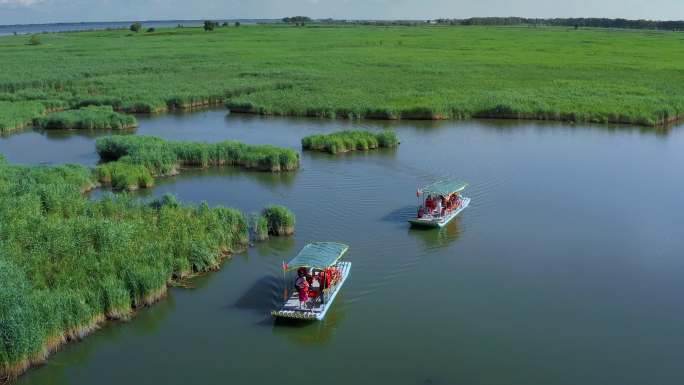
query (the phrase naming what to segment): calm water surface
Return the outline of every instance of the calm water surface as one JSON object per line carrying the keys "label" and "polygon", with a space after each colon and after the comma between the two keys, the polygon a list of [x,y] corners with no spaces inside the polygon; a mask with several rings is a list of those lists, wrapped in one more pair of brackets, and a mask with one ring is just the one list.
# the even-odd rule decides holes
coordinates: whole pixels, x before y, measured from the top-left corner
{"label": "calm water surface", "polygon": [[[680,330],[684,320],[684,226],[683,203],[684,130],[678,129],[658,134],[633,128],[609,128],[542,123],[478,122],[392,123],[403,143],[397,150],[341,155],[303,153],[301,171],[288,174],[268,174],[228,169],[197,170],[159,181],[158,186],[139,195],[155,197],[170,191],[184,201],[228,205],[251,213],[272,202],[289,206],[297,215],[297,236],[260,244],[226,263],[222,271],[194,280],[195,289],[172,289],[168,299],[142,312],[131,322],[110,324],[78,344],[70,344],[17,382],[25,384],[299,384],[310,381],[331,384],[586,384],[681,384],[684,337]],[[303,325],[275,323],[267,313],[281,298],[280,261],[291,258],[308,240],[342,241],[351,245],[347,258],[354,263],[351,276],[324,322]],[[298,149],[301,136],[352,127],[348,122],[264,118],[210,111],[142,119],[137,134],[156,135],[169,139],[213,141],[233,139],[251,143],[269,143]],[[108,133],[42,132],[30,130],[0,139],[0,150],[12,163],[97,163],[93,139]],[[415,212],[415,188],[441,178],[468,179],[472,205],[455,221],[441,231],[410,230],[405,220]],[[360,126],[379,129],[383,123],[366,122]]]}

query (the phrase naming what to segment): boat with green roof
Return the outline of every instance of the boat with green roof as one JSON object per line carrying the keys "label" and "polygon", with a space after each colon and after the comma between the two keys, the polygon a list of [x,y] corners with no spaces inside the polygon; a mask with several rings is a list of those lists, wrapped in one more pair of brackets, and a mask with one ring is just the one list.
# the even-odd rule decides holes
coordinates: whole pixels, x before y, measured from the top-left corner
{"label": "boat with green roof", "polygon": [[414,226],[421,227],[443,227],[453,219],[470,204],[471,199],[461,195],[469,183],[459,181],[444,180],[429,185],[417,190],[416,195],[419,200],[416,217],[410,219],[409,223]]}
{"label": "boat with green roof", "polygon": [[[351,262],[340,260],[350,247],[342,243],[330,242],[314,242],[306,245],[297,256],[287,263],[283,262],[283,276],[286,285],[285,300],[281,307],[270,312],[275,318],[284,318],[304,320],[323,320],[342,286],[350,274]],[[297,275],[293,280],[291,276],[292,271],[297,271]],[[292,294],[287,293],[292,289]]]}

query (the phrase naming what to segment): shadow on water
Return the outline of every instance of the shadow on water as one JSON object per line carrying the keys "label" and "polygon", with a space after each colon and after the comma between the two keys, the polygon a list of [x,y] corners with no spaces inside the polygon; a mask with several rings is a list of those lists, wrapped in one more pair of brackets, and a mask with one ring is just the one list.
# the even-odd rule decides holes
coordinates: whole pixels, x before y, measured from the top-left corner
{"label": "shadow on water", "polygon": [[280,303],[280,298],[282,294],[283,287],[282,278],[278,278],[274,276],[268,275],[257,280],[239,297],[232,307],[237,309],[253,311],[262,314],[266,315]]}
{"label": "shadow on water", "polygon": [[385,215],[381,219],[386,222],[402,223],[408,225],[408,221],[412,216],[416,215],[416,205],[408,205],[401,208],[392,211]]}

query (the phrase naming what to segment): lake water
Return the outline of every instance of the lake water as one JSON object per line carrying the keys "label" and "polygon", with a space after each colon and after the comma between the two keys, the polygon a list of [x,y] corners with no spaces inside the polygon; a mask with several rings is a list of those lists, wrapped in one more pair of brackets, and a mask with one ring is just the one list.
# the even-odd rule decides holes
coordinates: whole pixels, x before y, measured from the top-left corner
{"label": "lake water", "polygon": [[[503,121],[361,123],[231,115],[219,110],[142,119],[138,134],[155,135],[169,139],[213,141],[232,139],[256,144],[267,143],[298,149],[301,136],[354,127],[395,127],[402,143],[398,149],[340,155],[302,153],[302,168],[294,173],[274,174],[222,169],[188,171],[177,177],[160,180],[156,188],[138,194],[148,197],[173,192],[181,201],[228,205],[250,213],[270,203],[285,204],[297,214],[297,236],[261,243],[228,261],[221,271],[193,280],[194,289],[173,288],[168,298],[126,323],[111,323],[79,343],[70,344],[17,381],[22,385],[151,384],[299,384],[309,382],[331,384],[521,384],[528,385],[681,384],[684,310],[684,220],[682,198],[684,187],[684,131],[677,128],[660,133],[634,128]],[[307,240],[343,241],[351,246],[346,259],[353,262],[352,273],[324,322],[304,324],[275,323],[267,313],[282,299],[280,263],[294,256]],[[13,163],[97,163],[93,140],[108,133],[42,132],[29,130],[0,139],[0,150]],[[410,230],[405,221],[415,212],[415,188],[444,177],[468,180],[471,206],[443,230]]]}
{"label": "lake water", "polygon": [[[30,34],[81,31],[116,29],[128,29],[134,21],[113,21],[111,22],[87,22],[65,23],[24,24],[6,25],[0,25],[0,36],[18,34]],[[180,24],[186,27],[199,27],[203,25],[204,20],[161,20],[139,21],[146,28],[168,28],[175,27]],[[226,22],[232,24],[239,21],[243,24],[270,23],[275,22],[275,20],[269,19],[223,19],[219,20],[213,19],[221,23]]]}

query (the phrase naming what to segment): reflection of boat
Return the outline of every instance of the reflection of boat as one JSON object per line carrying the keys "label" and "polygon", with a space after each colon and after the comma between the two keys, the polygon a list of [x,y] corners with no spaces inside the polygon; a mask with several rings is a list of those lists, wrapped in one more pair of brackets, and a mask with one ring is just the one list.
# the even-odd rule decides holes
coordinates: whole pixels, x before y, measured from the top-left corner
{"label": "reflection of boat", "polygon": [[407,230],[408,234],[420,241],[426,249],[432,249],[446,247],[457,241],[462,236],[462,228],[458,217],[441,228],[437,229],[428,227],[412,227]]}
{"label": "reflection of boat", "polygon": [[[322,346],[328,344],[331,340],[337,329],[345,319],[345,310],[343,306],[335,306],[328,311],[324,321],[318,322],[303,322],[297,319],[281,318],[276,318],[272,328],[273,334],[286,339],[293,343],[304,346]],[[337,299],[338,304],[345,294],[341,292]]]}
{"label": "reflection of boat", "polygon": [[337,294],[349,275],[351,266],[351,262],[339,260],[348,249],[347,245],[331,242],[317,242],[308,244],[303,248],[297,256],[288,263],[283,264],[284,277],[289,272],[296,270],[301,274],[298,279],[306,279],[311,286],[305,292],[311,299],[302,306],[299,300],[299,294],[296,289],[292,295],[288,296],[284,304],[278,309],[270,313],[275,317],[309,320],[322,320],[331,306]]}
{"label": "reflection of boat", "polygon": [[[412,225],[426,227],[442,227],[454,218],[470,204],[470,198],[461,196],[461,192],[469,185],[467,183],[455,181],[439,181],[423,188],[417,191],[417,196],[421,200],[416,217],[409,220]],[[424,199],[420,198],[424,195]]]}

